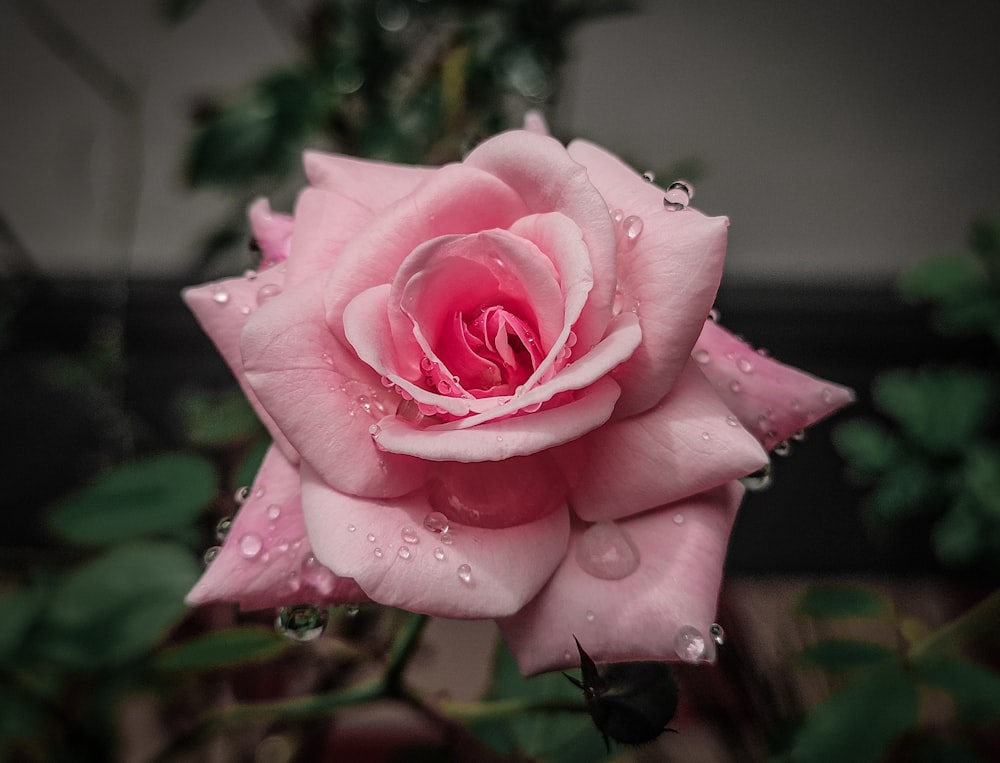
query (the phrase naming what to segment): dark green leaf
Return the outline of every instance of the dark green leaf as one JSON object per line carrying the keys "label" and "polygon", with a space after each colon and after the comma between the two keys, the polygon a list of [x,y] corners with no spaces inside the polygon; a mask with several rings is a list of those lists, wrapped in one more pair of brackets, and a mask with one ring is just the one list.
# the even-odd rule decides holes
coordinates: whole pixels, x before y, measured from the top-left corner
{"label": "dark green leaf", "polygon": [[48,526],[56,536],[71,543],[94,546],[165,533],[188,526],[216,496],[216,478],[211,462],[192,454],[172,453],[144,459],[121,467],[100,478],[53,509],[48,516]]}
{"label": "dark green leaf", "polygon": [[874,422],[857,419],[845,422],[836,427],[833,432],[833,441],[836,448],[852,469],[865,476],[876,475],[884,471],[897,461],[900,455],[900,445],[897,437],[882,425]]}
{"label": "dark green leaf", "polygon": [[498,644],[494,661],[492,685],[485,698],[492,700],[516,700],[524,702],[560,702],[579,704],[581,713],[532,710],[521,714],[496,719],[475,721],[470,724],[472,731],[481,739],[501,754],[519,752],[530,759],[552,763],[595,763],[608,757],[601,736],[590,717],[584,710],[582,693],[561,674],[553,673],[527,678],[522,676],[512,655],[503,644]]}
{"label": "dark green leaf", "polygon": [[[36,736],[45,721],[45,713],[37,699],[17,690],[12,686],[0,684],[0,760],[8,760],[7,753],[12,744]],[[43,759],[32,756],[26,760]],[[19,760],[16,756],[9,760]],[[36,742],[42,741],[36,737]]]}
{"label": "dark green leaf", "polygon": [[947,302],[955,302],[967,299],[971,296],[982,292],[986,284],[986,276],[981,265],[972,257],[964,253],[935,255],[923,261],[903,276],[900,282],[900,290],[904,298],[916,301]]}
{"label": "dark green leaf", "polygon": [[955,655],[939,652],[930,652],[921,656],[915,663],[921,678],[932,685],[949,693],[954,701],[957,720],[961,723],[978,725],[1000,721],[1000,674]]}
{"label": "dark green leaf", "polygon": [[882,759],[896,740],[915,726],[918,720],[918,696],[913,682],[897,664],[886,664],[863,673],[842,689],[831,695],[812,711],[796,735],[790,756],[793,763],[876,763]]}
{"label": "dark green leaf", "polygon": [[935,473],[922,458],[911,458],[894,466],[880,477],[868,499],[868,506],[873,517],[884,522],[891,522],[915,514],[941,497],[945,488],[939,473]]}
{"label": "dark green leaf", "polygon": [[964,564],[975,560],[981,553],[988,539],[984,533],[984,520],[975,510],[968,497],[962,496],[954,502],[950,509],[936,524],[932,533],[932,540],[935,551],[939,558],[950,564]]}
{"label": "dark green leaf", "polygon": [[16,659],[21,648],[32,629],[46,603],[45,592],[26,587],[21,587],[7,593],[0,600],[0,664],[4,664]]}
{"label": "dark green leaf", "polygon": [[869,641],[834,638],[819,641],[806,647],[800,654],[801,659],[810,666],[833,672],[846,671],[868,667],[882,662],[898,659],[896,651],[887,646]]}
{"label": "dark green leaf", "polygon": [[965,450],[971,437],[986,427],[992,417],[997,395],[995,382],[988,373],[969,369],[950,368],[946,369],[917,371],[899,370],[882,373],[873,383],[873,392],[876,405],[896,421],[909,437],[932,453],[951,453]]}
{"label": "dark green leaf", "polygon": [[879,618],[888,616],[892,610],[891,603],[882,595],[865,587],[842,584],[816,584],[808,587],[799,600],[797,610],[799,615],[816,619],[863,618]]}
{"label": "dark green leaf", "polygon": [[56,586],[40,621],[33,642],[34,649],[45,658],[78,667],[99,667],[122,664],[149,651],[186,612],[184,597],[199,576],[200,570],[191,553],[181,547],[165,542],[142,542],[116,548],[73,570]]}
{"label": "dark green leaf", "polygon": [[992,294],[973,295],[965,300],[941,305],[935,314],[935,324],[942,333],[956,335],[984,332],[989,332],[997,323],[1000,318],[1000,299]]}
{"label": "dark green leaf", "polygon": [[1000,214],[996,214],[991,217],[985,216],[974,221],[970,226],[968,239],[970,246],[976,254],[988,263],[996,263],[1000,258]]}
{"label": "dark green leaf", "polygon": [[272,443],[268,438],[257,443],[253,447],[240,464],[235,475],[235,484],[232,486],[234,490],[240,487],[252,484],[266,454]]}
{"label": "dark green leaf", "polygon": [[179,403],[181,425],[188,442],[195,446],[214,448],[229,446],[248,441],[262,430],[260,421],[241,390],[235,388],[216,395],[202,393],[186,395]]}
{"label": "dark green leaf", "polygon": [[984,510],[984,514],[1000,523],[1000,449],[996,445],[984,445],[972,446],[967,452],[964,473],[966,485],[970,494]]}
{"label": "dark green leaf", "polygon": [[280,636],[272,629],[253,627],[245,627],[214,631],[182,644],[167,649],[157,657],[155,664],[158,669],[169,671],[198,671],[238,665],[248,662],[267,660],[285,649],[293,642]]}

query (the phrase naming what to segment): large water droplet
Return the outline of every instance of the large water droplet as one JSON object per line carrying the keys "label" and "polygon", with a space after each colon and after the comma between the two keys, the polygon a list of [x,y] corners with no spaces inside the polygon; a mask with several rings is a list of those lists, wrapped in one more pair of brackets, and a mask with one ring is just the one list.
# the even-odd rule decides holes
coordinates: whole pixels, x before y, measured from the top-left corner
{"label": "large water droplet", "polygon": [[764,467],[740,479],[741,484],[750,492],[754,492],[766,489],[772,483],[771,466],[768,462]]}
{"label": "large water droplet", "polygon": [[269,300],[279,295],[282,291],[281,287],[276,284],[266,284],[257,291],[256,298],[258,306],[261,306]]}
{"label": "large water droplet", "polygon": [[221,551],[221,546],[212,546],[207,549],[203,555],[203,561],[206,565],[210,565],[218,556]]}
{"label": "large water droplet", "polygon": [[402,528],[401,533],[401,537],[405,544],[415,544],[419,543],[419,538],[414,528],[407,526]]}
{"label": "large water droplet", "polygon": [[295,641],[306,642],[313,641],[321,636],[328,622],[328,613],[326,609],[310,605],[299,605],[280,609],[276,619],[275,627],[278,632],[284,636]]}
{"label": "large water droplet", "polygon": [[670,211],[680,211],[686,209],[691,199],[694,195],[693,185],[681,179],[670,184],[666,191],[663,202],[665,208]]}
{"label": "large water droplet", "polygon": [[443,513],[434,511],[424,516],[423,523],[424,528],[435,534],[447,533],[449,529],[449,520]]}
{"label": "large water droplet", "polygon": [[630,249],[634,246],[643,229],[643,222],[641,218],[631,214],[622,221],[622,228],[625,234],[625,248]]}
{"label": "large water droplet", "polygon": [[215,531],[215,537],[219,542],[223,542],[230,532],[233,522],[233,517],[224,517],[216,524]]}
{"label": "large water droplet", "polygon": [[250,486],[242,486],[235,491],[234,496],[234,500],[237,505],[242,505],[246,501],[249,496],[250,492]]}
{"label": "large water droplet", "polygon": [[621,579],[629,575],[637,569],[639,562],[639,553],[632,541],[621,526],[614,522],[599,522],[592,525],[581,535],[576,544],[575,557],[581,568],[589,574],[600,579],[613,580]]}
{"label": "large water droplet", "polygon": [[717,623],[713,623],[710,628],[710,635],[715,643],[721,647],[725,641],[725,633],[721,625]]}
{"label": "large water droplet", "polygon": [[739,358],[737,361],[737,366],[740,371],[746,374],[749,374],[753,372],[753,366],[751,362],[745,358]]}
{"label": "large water droplet", "polygon": [[230,300],[230,296],[228,292],[224,291],[215,291],[212,297],[213,301],[220,305],[226,305]]}
{"label": "large water droplet", "polygon": [[677,630],[674,640],[674,651],[680,659],[689,663],[698,663],[707,656],[707,643],[703,634],[696,627],[686,625]]}
{"label": "large water droplet", "polygon": [[406,560],[411,559],[412,553],[408,546],[403,545],[398,548],[397,554],[401,559]]}
{"label": "large water droplet", "polygon": [[247,533],[240,538],[239,545],[240,552],[243,557],[248,559],[256,557],[263,548],[263,542],[260,536],[254,533]]}
{"label": "large water droplet", "polygon": [[791,452],[791,444],[787,441],[781,441],[776,443],[772,451],[777,455],[784,457],[787,457]]}
{"label": "large water droplet", "polygon": [[269,520],[274,521],[280,517],[281,513],[281,508],[280,504],[272,504],[268,506],[266,513]]}
{"label": "large water droplet", "polygon": [[467,564],[462,564],[457,569],[457,575],[462,582],[468,585],[471,585],[473,579],[471,567]]}
{"label": "large water droplet", "polygon": [[696,349],[692,354],[693,359],[698,363],[702,365],[708,364],[711,359],[710,353],[704,349]]}

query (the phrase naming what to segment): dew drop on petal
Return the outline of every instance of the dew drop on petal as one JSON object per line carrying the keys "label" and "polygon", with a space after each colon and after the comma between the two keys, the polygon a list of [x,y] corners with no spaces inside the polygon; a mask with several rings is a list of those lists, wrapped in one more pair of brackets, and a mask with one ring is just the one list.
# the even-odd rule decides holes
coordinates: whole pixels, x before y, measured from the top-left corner
{"label": "dew drop on petal", "polygon": [[625,529],[615,522],[599,522],[590,526],[577,540],[575,551],[575,557],[582,570],[599,579],[616,580],[626,577],[635,571],[639,564],[639,553]]}
{"label": "dew drop on petal", "polygon": [[453,534],[450,530],[446,530],[440,534],[440,542],[446,545],[453,545],[455,540]]}
{"label": "dew drop on petal", "polygon": [[229,533],[233,523],[233,517],[224,517],[216,524],[215,531],[215,536],[218,541],[222,542],[225,540]]}
{"label": "dew drop on petal", "polygon": [[797,430],[792,436],[792,440],[797,441],[802,441],[806,439],[806,434],[805,430]]}
{"label": "dew drop on petal", "polygon": [[738,418],[733,414],[729,414],[726,419],[727,425],[732,427],[736,427],[740,426]]}
{"label": "dew drop on petal", "polygon": [[780,441],[773,447],[773,452],[777,455],[785,457],[789,455],[791,451],[791,444],[787,441]]}
{"label": "dew drop on petal", "polygon": [[373,533],[369,533],[366,537],[367,541],[370,542],[375,542],[376,538],[376,537]]}
{"label": "dew drop on petal", "polygon": [[588,610],[585,615],[587,622],[592,623],[596,619],[596,615],[592,610]]}
{"label": "dew drop on petal", "polygon": [[235,491],[234,496],[234,500],[237,505],[242,505],[246,501],[249,496],[250,492],[249,486],[242,486]]}
{"label": "dew drop on petal", "polygon": [[269,300],[279,295],[282,291],[281,287],[276,284],[266,284],[257,291],[256,298],[258,306],[261,306]]}
{"label": "dew drop on petal", "polygon": [[643,222],[641,218],[631,214],[622,221],[622,228],[625,233],[625,242],[626,248],[631,249],[635,244],[643,229]]}
{"label": "dew drop on petal", "polygon": [[256,557],[261,551],[263,547],[263,543],[260,536],[254,533],[247,533],[240,538],[239,545],[240,552],[243,557],[248,559]]}
{"label": "dew drop on petal", "polygon": [[212,297],[213,301],[220,305],[226,305],[230,300],[230,296],[228,292],[224,291],[215,291]]}
{"label": "dew drop on petal", "polygon": [[672,520],[674,524],[679,525],[683,524],[685,520],[684,515],[680,513],[673,514]]}
{"label": "dew drop on petal", "polygon": [[655,181],[655,176],[654,172],[648,170],[643,172],[642,176],[645,181],[651,183]]}
{"label": "dew drop on petal", "polygon": [[744,358],[740,358],[737,362],[737,366],[740,371],[746,374],[749,374],[753,372],[753,365],[748,359]]}
{"label": "dew drop on petal", "polygon": [[435,511],[426,515],[423,520],[423,524],[424,528],[435,534],[439,534],[448,532],[449,526],[449,520],[443,513]]}
{"label": "dew drop on petal", "polygon": [[439,547],[436,547],[433,552],[433,556],[434,556],[436,560],[441,561],[445,560],[446,555],[443,549]]}
{"label": "dew drop on petal", "polygon": [[281,513],[281,506],[278,504],[272,504],[268,506],[266,513],[269,520],[274,521],[280,517]]}
{"label": "dew drop on petal", "polygon": [[833,402],[835,396],[833,390],[828,387],[824,387],[821,392],[821,396],[823,403],[829,404]]}
{"label": "dew drop on petal", "polygon": [[704,430],[701,434],[701,439],[705,441],[711,440],[711,436],[709,432],[705,431]]}
{"label": "dew drop on petal", "polygon": [[717,623],[713,623],[710,628],[710,635],[712,639],[717,645],[722,646],[725,641],[725,633],[721,625]]}
{"label": "dew drop on petal", "polygon": [[462,564],[457,569],[457,575],[462,582],[468,585],[471,585],[473,579],[471,566],[467,564]]}
{"label": "dew drop on petal", "polygon": [[298,605],[300,606],[285,607],[279,610],[275,624],[276,630],[282,635],[292,640],[303,642],[313,641],[321,636],[328,622],[328,611],[324,608],[308,605]]}
{"label": "dew drop on petal", "polygon": [[704,349],[696,349],[692,354],[693,359],[698,363],[702,365],[708,364],[711,359],[710,353]]}
{"label": "dew drop on petal", "polygon": [[407,526],[402,528],[401,533],[401,537],[404,543],[411,544],[419,543],[419,538],[414,528]]}
{"label": "dew drop on petal", "polygon": [[376,547],[373,552],[373,555],[377,558],[381,559],[383,556],[383,552],[381,548],[380,547]]}
{"label": "dew drop on petal", "polygon": [[730,390],[734,393],[739,393],[742,388],[741,384],[738,381],[734,380],[728,384]]}
{"label": "dew drop on petal", "polygon": [[766,489],[772,483],[771,466],[768,462],[764,467],[744,477],[739,480],[746,490],[753,492],[760,491]]}
{"label": "dew drop on petal", "polygon": [[408,546],[403,545],[398,548],[397,554],[401,559],[405,560],[409,560],[412,556],[412,552]]}
{"label": "dew drop on petal", "polygon": [[680,627],[674,637],[674,651],[682,661],[694,664],[699,662],[706,657],[707,644],[704,635],[695,627],[688,625]]}
{"label": "dew drop on petal", "polygon": [[719,310],[713,307],[709,312],[707,318],[709,320],[716,323],[721,319],[721,314]]}
{"label": "dew drop on petal", "polygon": [[619,209],[614,209],[611,213],[612,219],[617,223],[621,223],[624,218],[624,214],[623,210]]}
{"label": "dew drop on petal", "polygon": [[348,524],[346,528],[348,532],[352,533],[356,532],[357,527],[353,524]]}
{"label": "dew drop on petal", "polygon": [[205,552],[203,556],[203,561],[206,565],[210,565],[218,556],[221,551],[221,546],[213,546],[208,548]]}

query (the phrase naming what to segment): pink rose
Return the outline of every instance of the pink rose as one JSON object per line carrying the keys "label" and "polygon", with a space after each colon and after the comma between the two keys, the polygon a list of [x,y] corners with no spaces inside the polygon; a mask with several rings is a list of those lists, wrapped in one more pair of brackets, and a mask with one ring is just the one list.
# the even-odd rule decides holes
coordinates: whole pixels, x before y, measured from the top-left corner
{"label": "pink rose", "polygon": [[299,197],[293,220],[257,202],[250,217],[267,266],[258,273],[188,289],[184,298],[223,354],[275,441],[220,553],[188,597],[191,603],[228,599],[248,608],[371,600],[417,612],[456,618],[495,618],[525,673],[566,667],[576,662],[575,633],[595,660],[670,659],[710,660],[712,624],[728,536],[743,491],[738,479],[766,465],[767,449],[849,401],[851,392],[761,357],[706,318],[722,273],[728,221],[664,204],[664,192],[594,145],[579,140],[566,147],[536,129],[504,133],[481,144],[463,162],[430,170],[309,153],[304,161],[311,184]]}

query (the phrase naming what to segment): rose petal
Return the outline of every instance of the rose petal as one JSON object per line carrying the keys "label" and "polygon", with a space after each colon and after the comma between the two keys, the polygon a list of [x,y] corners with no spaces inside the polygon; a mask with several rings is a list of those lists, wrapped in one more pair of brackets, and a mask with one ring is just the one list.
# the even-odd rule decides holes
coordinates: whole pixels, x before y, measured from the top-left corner
{"label": "rose petal", "polygon": [[666,398],[651,410],[628,419],[614,422],[594,431],[584,439],[587,456],[577,481],[571,489],[570,504],[578,516],[592,522],[616,519],[681,499],[744,476],[761,468],[769,461],[767,455],[753,436],[739,425],[695,364],[691,361]]}
{"label": "rose petal", "polygon": [[714,384],[718,394],[746,428],[769,450],[779,443],[855,400],[853,390],[818,378],[757,353],[749,346],[712,321],[706,321],[692,356],[700,362],[702,372]]}
{"label": "rose petal", "polygon": [[591,180],[603,194],[609,207],[622,210],[625,216],[637,216],[642,222],[642,230],[631,249],[624,249],[619,255],[619,279],[626,308],[636,304],[643,332],[643,344],[630,359],[615,371],[615,377],[624,391],[615,416],[623,417],[648,409],[659,401],[680,374],[714,300],[721,277],[726,247],[728,220],[723,217],[710,218],[690,208],[681,212],[667,211],[663,205],[663,191],[649,183],[613,155],[586,141],[575,141],[567,148],[571,156],[587,167]]}
{"label": "rose petal", "polygon": [[306,281],[268,302],[248,323],[243,333],[242,350],[247,379],[265,408],[280,422],[281,430],[299,453],[332,487],[354,494],[384,497],[408,493],[424,482],[424,464],[416,459],[380,451],[373,445],[369,428],[385,415],[394,413],[399,397],[382,385],[377,376],[361,364],[337,342],[324,324],[320,283]]}
{"label": "rose petal", "polygon": [[290,240],[294,226],[294,221],[291,216],[272,212],[270,205],[267,199],[260,198],[253,202],[248,209],[248,216],[253,232],[254,238],[262,253],[264,266],[272,266],[287,259],[290,249]]}
{"label": "rose petal", "polygon": [[452,425],[434,425],[421,429],[397,417],[388,417],[380,421],[377,442],[380,448],[393,453],[405,454],[432,461],[494,461],[535,453],[575,439],[598,427],[611,417],[618,395],[617,384],[608,376],[581,391],[575,400],[530,414],[489,421],[470,428],[457,429]]}
{"label": "rose petal", "polygon": [[618,522],[638,553],[639,567],[631,574],[616,580],[597,578],[582,569],[575,553],[586,526],[574,527],[567,556],[541,593],[516,615],[498,621],[503,635],[525,675],[578,666],[574,635],[595,661],[676,660],[675,637],[681,627],[692,626],[703,635],[706,645],[705,659],[711,660],[715,653],[709,630],[714,619],[728,538],[743,492],[739,483],[730,483],[684,501]]}
{"label": "rose petal", "polygon": [[239,511],[219,552],[186,599],[189,604],[196,605],[214,601],[234,601],[246,610],[260,609],[300,604],[333,604],[365,601],[367,597],[353,580],[336,576],[314,558],[302,515],[298,469],[284,458],[277,448],[272,447],[268,452],[245,502]]}
{"label": "rose petal", "polygon": [[250,277],[232,278],[185,289],[182,293],[183,298],[203,329],[217,347],[258,416],[286,457],[295,462],[298,458],[296,451],[264,407],[247,379],[240,350],[241,335],[250,316],[262,305],[280,293],[285,284],[282,267],[271,267]]}
{"label": "rose petal", "polygon": [[291,255],[288,262],[288,284],[293,285],[324,274],[345,244],[361,232],[376,215],[409,193],[436,170],[429,168],[405,166],[309,151],[304,154],[304,170],[315,188],[306,189],[300,196],[295,211],[296,226],[291,245]]}
{"label": "rose petal", "polygon": [[424,527],[424,519],[432,510],[423,492],[390,501],[370,501],[337,493],[325,485],[306,467],[303,471],[303,506],[306,523],[317,557],[339,575],[353,577],[371,599],[387,605],[437,616],[460,618],[482,618],[509,615],[519,610],[535,595],[556,568],[565,551],[569,532],[568,512],[563,507],[530,524],[498,530],[452,525],[449,530],[451,545],[441,541],[441,535]]}
{"label": "rose petal", "polygon": [[591,346],[601,339],[611,318],[617,280],[616,241],[606,202],[591,182],[586,171],[573,161],[559,142],[549,137],[526,131],[514,131],[499,135],[481,144],[466,157],[465,163],[485,170],[499,178],[523,198],[530,213],[560,212],[579,226],[588,250],[593,271],[594,287],[574,330],[583,346]]}

